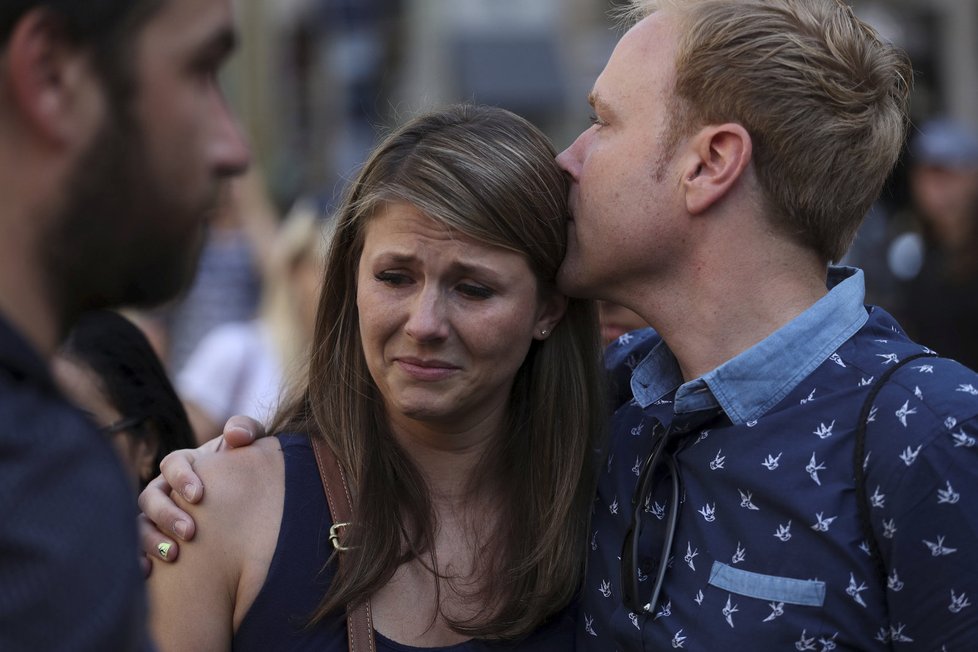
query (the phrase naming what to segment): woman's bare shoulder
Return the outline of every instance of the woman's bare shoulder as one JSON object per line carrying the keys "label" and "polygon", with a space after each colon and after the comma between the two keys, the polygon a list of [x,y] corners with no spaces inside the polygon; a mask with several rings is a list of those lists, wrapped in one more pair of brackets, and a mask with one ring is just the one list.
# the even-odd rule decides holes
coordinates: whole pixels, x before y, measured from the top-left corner
{"label": "woman's bare shoulder", "polygon": [[153,629],[164,651],[189,648],[184,645],[189,641],[218,641],[215,647],[221,649],[260,589],[275,549],[284,501],[284,459],[277,439],[269,436],[245,448],[224,450],[199,456],[193,467],[205,486],[203,498],[192,506],[173,491],[174,502],[193,516],[197,526],[194,539],[181,545],[179,559],[173,564],[155,563],[149,579],[150,598],[154,606]]}
{"label": "woman's bare shoulder", "polygon": [[278,439],[274,437],[265,437],[247,447],[223,450],[200,457],[195,463],[195,469],[204,487],[204,495],[196,505],[187,504],[177,492],[173,493],[174,500],[195,519],[199,533],[207,537],[207,527],[213,528],[212,534],[236,533],[249,532],[249,538],[258,534],[257,528],[273,527],[277,532],[284,496],[284,459]]}

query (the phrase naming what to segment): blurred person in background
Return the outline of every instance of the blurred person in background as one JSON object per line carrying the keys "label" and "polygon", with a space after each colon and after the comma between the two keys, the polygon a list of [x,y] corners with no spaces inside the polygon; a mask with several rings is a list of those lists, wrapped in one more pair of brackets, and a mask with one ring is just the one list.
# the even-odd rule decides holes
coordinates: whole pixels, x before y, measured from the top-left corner
{"label": "blurred person in background", "polygon": [[253,167],[244,175],[227,186],[222,194],[219,209],[207,224],[203,246],[194,278],[185,293],[169,304],[144,316],[153,325],[154,339],[172,377],[178,376],[192,353],[207,334],[222,324],[247,321],[255,318],[260,305],[263,271],[269,265],[270,249],[280,220],[265,191],[263,176]]}
{"label": "blurred person in background", "polygon": [[217,84],[217,73],[236,42],[230,0],[7,0],[0,4],[0,295],[0,541],[0,650],[124,650],[147,649],[143,576],[137,564],[132,490],[113,448],[83,413],[68,403],[54,385],[48,362],[76,319],[87,310],[123,304],[151,305],[172,298],[192,277],[206,219],[224,180],[246,168],[250,154]]}
{"label": "blurred person in background", "polygon": [[284,379],[297,377],[308,358],[318,302],[322,268],[332,220],[319,217],[312,206],[298,204],[277,229],[264,270],[259,318],[250,321],[232,322],[217,326],[202,339],[176,377],[177,388],[186,405],[199,444],[219,434],[223,423],[234,414],[248,414],[265,423],[275,414],[281,396],[285,390]]}
{"label": "blurred person in background", "polygon": [[896,238],[890,247],[887,258],[891,270],[899,281],[901,322],[910,336],[929,345],[942,355],[953,358],[974,369],[978,369],[978,135],[961,123],[946,119],[936,119],[923,124],[911,143],[909,180],[912,202],[911,213],[902,222],[912,221],[909,231]]}
{"label": "blurred person in background", "polygon": [[100,432],[110,440],[125,465],[134,489],[141,490],[157,474],[161,460],[171,451],[196,445],[188,417],[158,357],[143,332],[124,316],[109,310],[87,312],[77,321],[55,357],[53,365],[54,378],[62,390],[74,404],[88,414]]}

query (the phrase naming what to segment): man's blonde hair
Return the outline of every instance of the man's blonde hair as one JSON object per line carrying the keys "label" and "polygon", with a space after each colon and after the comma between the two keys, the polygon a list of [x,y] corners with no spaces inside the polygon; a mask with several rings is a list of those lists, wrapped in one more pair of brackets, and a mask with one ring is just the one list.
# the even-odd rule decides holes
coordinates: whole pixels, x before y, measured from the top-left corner
{"label": "man's blonde hair", "polygon": [[672,124],[674,143],[703,125],[738,122],[750,133],[753,144],[753,162],[773,222],[829,261],[841,258],[898,158],[905,137],[912,70],[906,56],[853,14],[852,9],[835,0],[633,0],[625,16],[636,21],[657,10],[667,10],[679,19],[680,30]]}

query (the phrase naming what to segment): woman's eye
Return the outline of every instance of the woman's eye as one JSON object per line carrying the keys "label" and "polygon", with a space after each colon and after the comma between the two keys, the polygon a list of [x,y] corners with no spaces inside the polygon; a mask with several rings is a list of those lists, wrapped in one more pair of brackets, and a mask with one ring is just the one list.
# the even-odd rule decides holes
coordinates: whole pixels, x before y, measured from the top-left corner
{"label": "woman's eye", "polygon": [[465,296],[475,299],[486,299],[491,298],[494,294],[493,290],[483,286],[470,284],[460,284],[458,287],[459,292]]}
{"label": "woman's eye", "polygon": [[409,278],[404,274],[393,272],[381,272],[375,275],[375,279],[385,284],[397,287],[404,285],[409,282]]}

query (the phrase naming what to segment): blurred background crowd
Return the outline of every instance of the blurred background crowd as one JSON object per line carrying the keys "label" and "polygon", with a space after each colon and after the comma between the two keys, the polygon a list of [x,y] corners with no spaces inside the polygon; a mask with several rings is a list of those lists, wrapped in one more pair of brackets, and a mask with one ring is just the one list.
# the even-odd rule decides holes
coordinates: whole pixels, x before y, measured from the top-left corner
{"label": "blurred background crowd", "polygon": [[[323,238],[328,236],[328,216],[354,171],[383,130],[420,110],[459,100],[501,105],[529,118],[550,136],[559,150],[569,144],[589,121],[586,94],[621,34],[604,0],[236,0],[243,44],[223,82],[250,138],[257,166],[228,191],[221,214],[213,221],[195,284],[183,298],[153,313],[134,316],[150,335],[186,405],[199,440],[210,437],[229,415],[243,412],[263,418],[274,409],[281,381],[302,359],[308,345]],[[868,300],[893,312],[913,336],[972,367],[978,368],[978,9],[978,0],[851,0],[855,11],[910,54],[916,72],[912,126],[907,152],[844,262],[866,270]],[[607,341],[640,324],[626,310],[603,306]]]}

